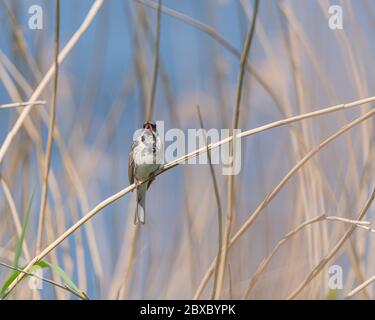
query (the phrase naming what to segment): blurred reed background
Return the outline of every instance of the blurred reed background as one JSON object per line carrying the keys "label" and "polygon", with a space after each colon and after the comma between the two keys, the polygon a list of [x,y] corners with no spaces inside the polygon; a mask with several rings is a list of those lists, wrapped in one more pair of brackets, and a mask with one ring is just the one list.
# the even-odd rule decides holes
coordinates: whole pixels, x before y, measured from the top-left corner
{"label": "blurred reed background", "polygon": [[[286,124],[242,138],[242,171],[232,179],[232,192],[228,192],[228,177],[221,174],[221,165],[213,165],[217,184],[217,198],[209,165],[180,165],[158,176],[147,194],[147,224],[134,226],[135,194],[128,193],[102,210],[49,252],[42,260],[59,266],[90,299],[184,299],[199,298],[262,299],[340,299],[375,274],[375,235],[370,228],[375,212],[372,204],[375,177],[374,120],[374,41],[375,6],[373,1],[259,1],[259,11],[254,15],[255,0],[163,0],[158,12],[159,2],[150,0],[60,1],[59,51],[63,53],[56,83],[53,71],[45,78],[56,57],[55,1],[1,0],[0,75],[0,105],[31,100],[45,100],[45,104],[0,109],[0,262],[12,265],[20,254],[17,265],[20,269],[99,203],[127,186],[127,161],[134,130],[140,128],[146,116],[156,121],[164,121],[165,129],[176,128],[184,130],[200,127],[196,105],[200,107],[205,128],[232,128],[239,109],[238,127],[243,131],[279,120],[366,98],[371,99]],[[44,283],[43,290],[31,290],[27,278],[9,294],[9,299],[78,299],[74,295],[54,285]],[[40,220],[43,204],[43,189],[55,86],[57,90],[54,128],[44,219]],[[328,9],[333,3],[343,8],[343,30],[330,30]],[[30,30],[28,8],[36,4],[43,8],[43,30]],[[343,290],[331,290],[327,284],[331,265],[343,267]],[[221,206],[223,254],[218,265],[214,260],[219,250],[218,199]],[[63,285],[67,282],[56,269],[45,268],[42,276]],[[371,284],[353,296],[360,299],[373,299],[374,291]],[[0,285],[5,284],[13,270],[1,265]],[[256,16],[254,36],[249,35]],[[248,40],[249,52],[244,54]]]}

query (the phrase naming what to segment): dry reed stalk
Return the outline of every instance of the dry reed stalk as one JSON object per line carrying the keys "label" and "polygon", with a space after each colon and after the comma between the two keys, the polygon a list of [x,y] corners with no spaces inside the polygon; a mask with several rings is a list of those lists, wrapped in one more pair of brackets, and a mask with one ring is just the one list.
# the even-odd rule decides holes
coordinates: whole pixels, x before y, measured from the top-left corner
{"label": "dry reed stalk", "polygon": [[[285,48],[286,48],[292,69],[292,73],[291,73],[295,90],[294,90],[297,109],[299,113],[305,113],[308,109],[307,102],[312,99],[306,94],[310,91],[304,89],[305,80],[301,70],[301,58],[299,42],[293,35],[290,26],[286,24],[286,31],[284,34]],[[300,170],[299,174],[302,197],[303,197],[303,207],[302,211],[305,216],[304,219],[308,219],[314,216],[319,212],[321,212],[325,209],[317,206],[321,201],[317,194],[316,188],[322,188],[318,185],[319,179],[317,182],[316,175],[312,170],[312,166],[306,166],[304,170]],[[307,230],[307,247],[309,264],[314,265],[319,259],[319,257],[323,249],[323,244],[319,243],[322,238],[321,224],[317,224]],[[313,135],[310,128],[302,123],[301,128],[301,136],[308,149],[312,143]],[[319,287],[318,281],[316,281],[311,289],[313,296]],[[298,146],[297,150],[298,156],[302,156],[302,152]],[[281,14],[285,13],[281,10],[280,10]],[[324,279],[322,278],[318,280],[324,281]],[[313,190],[309,192],[308,190]]]}
{"label": "dry reed stalk", "polygon": [[153,69],[151,85],[151,92],[149,96],[149,100],[146,111],[145,116],[145,121],[153,119],[154,102],[156,93],[157,80],[159,65],[159,50],[160,38],[161,16],[161,10],[162,0],[158,0],[157,14],[156,35],[155,39],[156,37],[154,48],[154,54]]}
{"label": "dry reed stalk", "polygon": [[[103,0],[96,0],[90,9],[84,20],[80,26],[70,39],[66,45],[59,54],[58,61],[60,65],[78,41],[82,35],[87,29],[93,20],[95,16],[104,2]],[[2,163],[4,157],[14,138],[20,129],[27,116],[31,110],[32,106],[27,106],[23,111],[12,128],[8,133],[0,148],[0,163]],[[55,67],[51,66],[31,96],[29,100],[32,101],[36,100],[40,95],[52,77],[54,73],[54,68]]]}
{"label": "dry reed stalk", "polygon": [[45,214],[47,203],[48,185],[48,181],[50,169],[51,156],[52,150],[53,136],[53,132],[55,125],[56,110],[57,98],[58,76],[59,69],[58,58],[59,48],[60,26],[60,0],[56,0],[55,23],[54,55],[54,70],[53,91],[51,108],[50,113],[50,119],[49,123],[48,132],[47,144],[44,162],[44,168],[42,184],[41,197],[41,203],[39,215],[38,229],[37,233],[36,244],[36,254],[40,251],[42,240],[43,230],[45,218]]}
{"label": "dry reed stalk", "polygon": [[[232,238],[230,242],[230,247],[234,244],[253,223],[258,216],[262,211],[276,195],[282,188],[291,177],[310,159],[319,152],[322,148],[353,127],[357,125],[367,119],[371,117],[375,114],[375,108],[370,111],[363,116],[358,118],[352,122],[348,124],[332,135],[330,136],[321,143],[307,153],[283,178],[279,183],[264,199],[237,232]],[[194,300],[195,299],[199,298],[205,286],[212,275],[214,267],[215,259],[211,264],[209,268],[201,282],[194,296]]]}
{"label": "dry reed stalk", "polygon": [[0,109],[7,109],[20,107],[33,106],[39,105],[43,105],[47,102],[43,101],[32,101],[28,102],[19,102],[4,104],[0,105]]}
{"label": "dry reed stalk", "polygon": [[[86,277],[87,270],[86,265],[85,252],[83,248],[83,239],[84,233],[82,229],[81,232],[76,232],[75,243],[75,250],[77,258],[77,275],[79,287],[82,291],[86,291],[87,285],[87,275]],[[77,204],[76,204],[74,195],[70,195],[67,201],[69,210],[71,212],[72,220],[78,220],[80,217],[78,213]],[[94,266],[94,273],[96,270]]]}
{"label": "dry reed stalk", "polygon": [[345,299],[349,299],[356,295],[356,294],[360,292],[368,286],[375,281],[375,276],[373,276],[371,277],[362,283],[352,290],[346,295]]}
{"label": "dry reed stalk", "polygon": [[[362,95],[362,94],[366,95],[368,92],[366,81],[362,80],[367,78],[364,71],[366,68],[363,63],[363,59],[359,58],[356,58],[355,54],[354,47],[349,41],[348,37],[346,33],[337,33],[337,39],[344,55],[347,55],[347,59],[344,61],[348,61],[350,69],[349,68],[348,72],[351,76],[350,78],[353,82],[358,94]],[[362,136],[361,141],[363,146],[368,146],[370,143],[370,136],[366,133],[372,130],[371,122],[363,127],[361,129]],[[326,5],[327,4],[320,0],[318,2],[323,14],[327,17],[328,13],[326,9]],[[367,148],[362,148],[363,155],[364,159],[368,158]],[[344,67],[347,67],[346,63]]]}
{"label": "dry reed stalk", "polygon": [[[132,15],[127,19],[129,22],[129,27],[132,33],[132,37],[134,44],[135,64],[136,72],[138,79],[140,87],[140,108],[147,107],[148,96],[149,92],[147,78],[147,61],[144,55],[145,55],[142,44],[142,29],[144,28],[145,14],[141,8],[136,7],[135,9],[131,7],[132,11]],[[137,17],[140,22],[141,28],[138,28],[135,22],[133,17]],[[146,110],[141,108],[140,113],[146,115]]]}
{"label": "dry reed stalk", "polygon": [[[2,55],[3,60],[7,61],[7,65],[8,71],[12,74],[19,85],[24,88],[26,94],[30,95],[33,92],[30,86],[17,69],[7,58],[3,53]],[[25,124],[27,129],[37,148],[37,152],[39,163],[40,172],[42,172],[42,162],[43,158],[42,145],[40,137],[35,133],[36,131],[31,121],[27,119]],[[52,193],[53,198],[56,200],[57,196],[58,198],[57,193],[60,193],[53,170],[51,170],[49,177]],[[61,234],[66,228],[66,223],[63,221],[61,221],[57,224]],[[43,108],[41,111],[43,121],[47,124],[48,122],[48,116],[45,110]],[[68,251],[66,245],[63,246],[66,248],[63,258],[66,265],[70,265],[68,262],[70,258],[66,253]],[[15,100],[18,95],[15,88],[8,86],[11,94],[13,94]],[[80,266],[84,265],[83,259],[79,259],[81,255],[78,255],[78,264],[79,270],[85,270]],[[54,130],[58,133],[53,133],[56,140],[56,134],[59,138],[59,130],[56,124]],[[64,213],[61,214],[57,214],[57,218],[60,220],[64,218]],[[59,282],[59,277],[53,273],[53,277],[56,278],[55,281]],[[61,207],[56,210],[57,213],[61,213]],[[57,291],[57,295],[61,297],[61,291]],[[60,147],[61,154],[64,155],[64,153]],[[78,243],[78,249],[76,250],[83,251],[79,249],[79,240]],[[86,287],[83,284],[81,287],[82,288]],[[7,83],[9,83],[10,79],[8,79]],[[89,232],[89,240],[91,238]],[[62,201],[56,201],[60,203]],[[83,283],[80,280],[79,283]],[[42,173],[40,175],[42,178]],[[78,279],[81,280],[81,277]],[[88,204],[86,207],[88,208]]]}
{"label": "dry reed stalk", "polygon": [[[289,300],[293,299],[313,280],[315,276],[317,276],[322,269],[336,254],[340,249],[345,242],[351,235],[355,231],[356,226],[352,226],[342,237],[332,249],[308,275],[305,279],[292,293],[288,295],[287,299]],[[375,197],[375,187],[364,205],[359,214],[356,220],[362,220],[365,215],[370,207]]]}
{"label": "dry reed stalk", "polygon": [[123,281],[120,288],[118,297],[123,300],[129,298],[129,294],[128,290],[130,285],[131,278],[132,276],[135,263],[137,244],[138,243],[140,230],[139,229],[139,225],[133,225],[132,229],[132,233],[131,237],[130,246],[129,252],[127,258],[127,263],[125,271],[125,275],[123,279]]}
{"label": "dry reed stalk", "polygon": [[[217,282],[215,285],[215,291],[213,295],[213,299],[220,299],[224,278],[225,270],[228,253],[233,221],[234,191],[234,174],[228,175],[227,208],[227,213],[224,236],[224,245],[221,250],[220,260],[218,263]],[[237,85],[236,101],[232,125],[232,130],[237,129],[239,120],[241,100],[242,98],[242,93],[245,71],[245,66],[246,66],[255,30],[257,14],[259,6],[259,0],[255,0],[253,15],[241,57],[240,62],[240,68]],[[235,157],[236,152],[234,143],[230,142],[229,148],[230,152],[230,157]]]}
{"label": "dry reed stalk", "polygon": [[[322,87],[330,90],[326,90],[328,95],[331,91],[333,94],[333,88],[325,73],[325,69],[321,68],[319,63],[316,57],[318,57],[316,52],[308,43],[307,38],[303,31],[303,28],[298,23],[290,8],[284,5],[280,5],[282,11],[285,16],[293,29],[293,31],[297,34],[310,58],[316,70],[319,77],[322,81]],[[352,242],[350,242],[349,251],[349,256],[359,282],[364,282],[362,273],[360,269],[360,263],[356,254],[354,246]],[[345,141],[347,142],[347,148],[349,152],[351,159],[355,159],[354,149],[352,148],[353,144],[350,134]],[[358,185],[358,174],[352,174],[352,180],[351,180],[354,185]],[[314,247],[322,247],[328,241],[323,241],[323,243]],[[360,90],[359,94],[364,94],[364,92]],[[367,124],[364,126],[360,129],[366,128]],[[321,194],[320,199],[324,198]],[[325,280],[321,277],[323,282]],[[323,252],[327,252],[324,249]]]}
{"label": "dry reed stalk", "polygon": [[[31,95],[32,93],[32,89],[29,85],[24,77],[18,70],[8,57],[5,54],[1,49],[0,51],[0,61],[5,67],[8,71],[11,76],[13,77],[15,81],[19,86],[22,91],[27,94],[27,96]],[[44,103],[42,104],[45,104],[45,100]]]}
{"label": "dry reed stalk", "polygon": [[[0,176],[0,183],[9,206],[13,221],[16,229],[17,235],[20,238],[22,231],[22,224],[21,224],[15,203],[9,188],[3,177]],[[26,242],[23,242],[22,247],[22,249],[26,259],[29,260],[31,258],[29,249]]]}
{"label": "dry reed stalk", "polygon": [[[280,6],[283,12],[292,23],[291,26],[294,32],[299,32],[299,38],[301,38],[301,42],[305,49],[319,78],[322,79],[323,89],[333,102],[338,100],[334,93],[331,83],[316,59],[317,54],[309,44],[304,34],[302,29],[295,27],[296,21],[292,19],[291,14],[289,10],[283,10],[285,6]],[[313,200],[312,203],[322,202],[323,194],[332,195],[331,198],[334,199],[329,183],[326,175],[323,175],[318,160],[314,158],[312,162],[318,173],[313,175],[313,179],[308,179],[312,182],[313,195],[309,197],[319,200]],[[278,58],[272,45],[266,34],[261,21],[258,21],[257,32],[259,40],[267,54],[267,61],[277,61]],[[301,155],[305,153],[307,149],[306,144],[297,130],[296,126],[290,125],[290,132],[293,148],[297,154]],[[276,105],[283,117],[289,117],[292,113],[291,106],[293,105],[286,93],[282,99],[284,103]],[[297,198],[298,203],[302,203],[306,208],[310,208],[310,204],[307,201],[304,179],[300,172],[298,175],[302,189],[301,188],[302,197]],[[325,253],[328,234],[328,232],[325,225],[323,227],[323,239],[320,247]],[[352,153],[352,149],[348,137],[348,149],[350,153]],[[321,204],[320,209],[315,209],[316,212],[321,212],[323,208]],[[287,92],[289,88],[285,87],[281,92]],[[296,213],[300,211],[305,212],[307,211],[301,209],[295,211]],[[284,77],[282,71],[280,70],[280,77]],[[251,14],[245,10],[249,18]],[[274,67],[279,68],[278,63]],[[309,251],[311,252],[311,247],[309,244]],[[285,82],[285,86],[287,86],[287,82]],[[318,195],[315,193],[321,193]]]}
{"label": "dry reed stalk", "polygon": [[[221,261],[222,243],[223,239],[222,230],[222,209],[219,190],[215,173],[212,163],[210,150],[208,149],[208,145],[207,136],[204,134],[205,144],[207,147],[207,154],[209,165],[211,178],[212,178],[216,203],[217,207],[218,233],[218,247],[217,260],[216,264],[215,269],[214,283],[212,291],[211,299],[214,299],[217,291],[218,278],[219,274],[219,262]],[[197,109],[198,115],[201,128],[205,134],[203,121],[199,106],[198,104]]]}
{"label": "dry reed stalk", "polygon": [[327,221],[337,221],[342,222],[348,224],[354,225],[359,228],[362,228],[370,232],[375,233],[375,230],[369,227],[370,222],[357,220],[347,219],[337,216],[327,216],[324,214],[311,219],[304,222],[285,235],[277,244],[273,249],[269,255],[265,258],[263,260],[251,278],[248,286],[243,296],[243,300],[247,298],[254,287],[256,283],[272,259],[283,244],[306,227],[310,225],[318,222]]}

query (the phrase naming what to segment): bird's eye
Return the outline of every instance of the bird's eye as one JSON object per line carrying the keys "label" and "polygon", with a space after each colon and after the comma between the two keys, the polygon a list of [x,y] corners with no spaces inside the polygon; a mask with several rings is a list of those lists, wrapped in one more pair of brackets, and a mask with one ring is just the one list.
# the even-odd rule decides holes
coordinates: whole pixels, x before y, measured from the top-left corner
{"label": "bird's eye", "polygon": [[141,138],[142,143],[143,142],[145,141],[145,137],[143,135]]}

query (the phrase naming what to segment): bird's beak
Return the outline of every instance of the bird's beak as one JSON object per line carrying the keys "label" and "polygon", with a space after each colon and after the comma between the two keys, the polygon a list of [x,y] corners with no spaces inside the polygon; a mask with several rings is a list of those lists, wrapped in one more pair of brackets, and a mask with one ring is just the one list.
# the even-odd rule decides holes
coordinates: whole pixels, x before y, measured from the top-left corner
{"label": "bird's beak", "polygon": [[148,129],[152,131],[152,125],[148,123],[145,125],[145,129]]}

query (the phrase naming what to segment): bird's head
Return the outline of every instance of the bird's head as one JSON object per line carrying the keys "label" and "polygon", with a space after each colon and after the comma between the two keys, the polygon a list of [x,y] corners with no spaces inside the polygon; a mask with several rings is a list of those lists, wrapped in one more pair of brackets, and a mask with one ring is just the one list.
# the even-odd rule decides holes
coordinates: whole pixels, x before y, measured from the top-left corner
{"label": "bird's head", "polygon": [[150,121],[146,121],[143,126],[144,129],[148,129],[155,133],[156,131],[156,124],[155,124]]}

